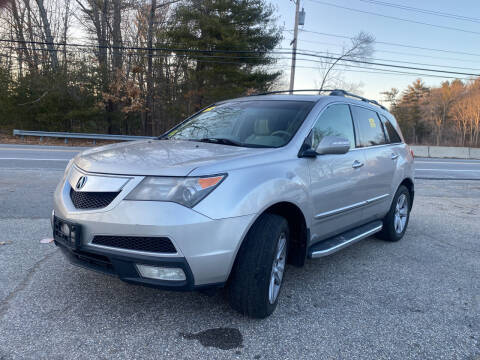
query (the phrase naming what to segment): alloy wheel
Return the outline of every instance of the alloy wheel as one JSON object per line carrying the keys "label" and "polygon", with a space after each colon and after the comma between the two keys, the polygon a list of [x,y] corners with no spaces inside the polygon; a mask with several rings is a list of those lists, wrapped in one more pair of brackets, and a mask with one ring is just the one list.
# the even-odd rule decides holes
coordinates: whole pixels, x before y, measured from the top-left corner
{"label": "alloy wheel", "polygon": [[401,194],[398,199],[397,202],[394,215],[394,227],[397,234],[401,234],[404,230],[405,229],[408,217],[408,200],[406,194]]}
{"label": "alloy wheel", "polygon": [[274,260],[272,265],[271,276],[269,287],[269,301],[272,305],[276,300],[280,290],[283,278],[285,268],[286,260],[286,251],[287,239],[286,235],[283,231],[279,237],[277,243],[277,247]]}

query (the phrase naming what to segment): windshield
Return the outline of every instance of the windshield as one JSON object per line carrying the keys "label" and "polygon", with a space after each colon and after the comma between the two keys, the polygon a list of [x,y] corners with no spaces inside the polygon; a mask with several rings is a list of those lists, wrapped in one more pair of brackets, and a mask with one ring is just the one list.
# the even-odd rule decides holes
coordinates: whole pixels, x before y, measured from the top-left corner
{"label": "windshield", "polygon": [[309,101],[277,101],[271,100],[263,101],[244,101],[230,102],[216,106],[209,107],[168,133],[163,137],[170,139],[198,141],[210,142],[228,145],[250,147],[281,147],[288,143],[301,125],[314,103]]}

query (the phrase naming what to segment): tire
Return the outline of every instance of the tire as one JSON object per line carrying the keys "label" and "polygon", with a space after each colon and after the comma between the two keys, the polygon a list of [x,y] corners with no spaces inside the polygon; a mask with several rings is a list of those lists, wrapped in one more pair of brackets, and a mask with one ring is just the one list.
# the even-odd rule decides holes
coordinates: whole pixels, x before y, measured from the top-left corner
{"label": "tire", "polygon": [[[287,255],[289,240],[289,229],[287,220],[280,216],[266,213],[257,220],[249,231],[238,253],[232,272],[227,292],[231,307],[242,314],[255,318],[264,318],[272,314],[277,305],[282,284]],[[277,280],[271,287],[271,280],[275,269],[281,269],[281,276],[277,270]],[[280,251],[283,245],[284,251]],[[284,254],[277,257],[280,253]]]}
{"label": "tire", "polygon": [[[378,234],[378,238],[392,242],[399,241],[404,235],[408,225],[411,207],[411,198],[409,190],[405,186],[401,185],[398,189],[393,199],[391,207],[389,211],[383,220],[383,229]],[[397,212],[397,204],[399,207],[399,212]],[[401,199],[404,199],[403,204]]]}

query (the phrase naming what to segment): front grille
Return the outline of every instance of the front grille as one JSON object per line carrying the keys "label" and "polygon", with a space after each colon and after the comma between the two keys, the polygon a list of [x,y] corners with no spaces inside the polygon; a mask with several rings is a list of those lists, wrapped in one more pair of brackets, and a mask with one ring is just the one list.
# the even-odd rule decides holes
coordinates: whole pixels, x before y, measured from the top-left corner
{"label": "front grille", "polygon": [[176,250],[171,241],[165,237],[145,237],[123,236],[94,236],[92,243],[94,244],[131,250],[160,253],[176,253]]}
{"label": "front grille", "polygon": [[109,205],[115,198],[120,192],[78,192],[71,188],[70,191],[70,196],[75,208],[82,209],[96,209],[103,208]]}

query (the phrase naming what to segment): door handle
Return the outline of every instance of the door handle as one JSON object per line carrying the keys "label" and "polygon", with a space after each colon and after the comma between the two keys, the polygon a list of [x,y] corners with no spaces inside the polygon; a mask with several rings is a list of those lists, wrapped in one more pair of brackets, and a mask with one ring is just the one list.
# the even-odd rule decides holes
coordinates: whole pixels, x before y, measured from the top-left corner
{"label": "door handle", "polygon": [[355,160],[352,165],[353,168],[359,168],[363,166],[365,164],[357,160]]}
{"label": "door handle", "polygon": [[398,154],[392,153],[391,155],[391,159],[394,160],[398,158],[400,156]]}

